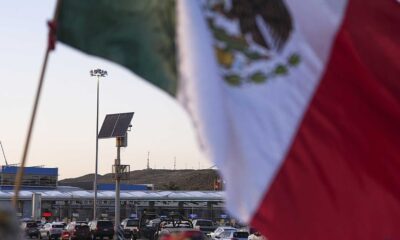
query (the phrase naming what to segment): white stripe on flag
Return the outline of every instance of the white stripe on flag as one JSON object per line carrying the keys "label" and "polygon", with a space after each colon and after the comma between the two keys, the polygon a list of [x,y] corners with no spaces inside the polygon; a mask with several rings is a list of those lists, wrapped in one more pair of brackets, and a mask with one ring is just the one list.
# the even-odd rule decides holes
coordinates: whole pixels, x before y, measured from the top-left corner
{"label": "white stripe on flag", "polygon": [[[181,83],[178,93],[178,98],[191,114],[199,134],[211,159],[216,162],[226,181],[227,201],[227,208],[233,216],[245,222],[249,222],[266,192],[283,161],[314,91],[323,72],[325,63],[335,34],[340,22],[341,14],[333,14],[325,9],[331,8],[324,2],[312,0],[314,6],[306,6],[302,1],[290,0],[289,5],[295,25],[295,29],[281,54],[276,56],[265,67],[271,67],[282,61],[287,61],[287,56],[294,52],[301,56],[301,64],[287,75],[268,80],[263,84],[251,84],[240,87],[233,87],[225,83],[220,74],[220,70],[215,57],[212,37],[202,12],[201,1],[179,0],[177,6],[178,26],[177,35],[179,50],[179,70]],[[311,30],[312,26],[303,28],[301,22],[312,22],[323,26],[324,32],[314,39],[314,34]],[[322,20],[316,14],[331,13],[326,16],[327,20]],[[317,44],[318,52],[307,41]],[[310,11],[304,16],[305,10]],[[297,8],[302,11],[297,12]]]}

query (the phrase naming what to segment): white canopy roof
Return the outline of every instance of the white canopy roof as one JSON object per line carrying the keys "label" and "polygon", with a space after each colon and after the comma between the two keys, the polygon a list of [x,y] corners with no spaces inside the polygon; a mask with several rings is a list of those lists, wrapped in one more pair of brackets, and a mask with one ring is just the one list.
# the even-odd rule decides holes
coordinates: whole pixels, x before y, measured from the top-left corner
{"label": "white canopy roof", "polygon": [[[125,191],[121,191],[121,200],[156,200],[166,201],[170,200],[177,201],[188,201],[192,200],[197,201],[223,201],[225,196],[224,192],[218,191]],[[68,188],[60,187],[53,190],[24,190],[20,191],[19,198],[23,200],[31,199],[33,193],[40,193],[43,200],[57,200],[80,199],[93,199],[94,195],[93,191],[83,190],[76,188]],[[115,199],[115,191],[98,191],[98,199]],[[0,200],[10,200],[13,195],[13,190],[2,190],[0,193]]]}

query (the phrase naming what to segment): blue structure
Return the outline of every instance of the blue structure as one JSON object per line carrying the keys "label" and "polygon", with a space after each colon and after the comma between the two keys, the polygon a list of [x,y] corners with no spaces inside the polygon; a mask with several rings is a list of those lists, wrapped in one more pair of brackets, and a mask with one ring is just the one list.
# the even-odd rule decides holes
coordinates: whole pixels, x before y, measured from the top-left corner
{"label": "blue structure", "polygon": [[[121,190],[132,191],[138,191],[153,190],[153,187],[145,184],[121,184],[120,186]],[[115,184],[98,184],[98,185],[97,189],[100,190],[111,191],[115,191]]]}
{"label": "blue structure", "polygon": [[[57,187],[58,175],[58,168],[33,167],[24,167],[24,175],[21,187],[21,189],[25,190],[40,189],[53,189]],[[20,167],[16,166],[1,166],[0,171],[0,190],[9,190],[14,188],[16,175]]]}
{"label": "blue structure", "polygon": [[[41,175],[58,176],[58,168],[54,168],[36,167],[25,167],[24,170],[24,175]],[[14,174],[18,173],[17,172],[20,167],[16,166],[1,166],[0,173]]]}

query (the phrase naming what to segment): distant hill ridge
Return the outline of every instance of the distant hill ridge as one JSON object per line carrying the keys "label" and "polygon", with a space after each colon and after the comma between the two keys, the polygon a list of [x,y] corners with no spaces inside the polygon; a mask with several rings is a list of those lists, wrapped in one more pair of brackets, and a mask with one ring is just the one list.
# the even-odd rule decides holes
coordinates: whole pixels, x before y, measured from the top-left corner
{"label": "distant hill ridge", "polygon": [[[122,183],[137,184],[154,184],[156,190],[213,190],[214,181],[218,176],[218,172],[213,169],[190,170],[188,169],[182,170],[146,169],[144,170],[137,170],[130,172],[130,180],[121,181]],[[59,181],[59,186],[73,186],[88,190],[92,190],[93,188],[94,174],[88,174],[80,177],[64,179]],[[98,183],[114,183],[111,173],[103,175],[97,175]]]}

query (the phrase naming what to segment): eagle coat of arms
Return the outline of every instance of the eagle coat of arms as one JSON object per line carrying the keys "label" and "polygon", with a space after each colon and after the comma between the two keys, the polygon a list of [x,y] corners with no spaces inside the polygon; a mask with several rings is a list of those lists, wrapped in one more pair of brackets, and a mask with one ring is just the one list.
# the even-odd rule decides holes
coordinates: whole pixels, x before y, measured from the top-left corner
{"label": "eagle coat of arms", "polygon": [[270,66],[271,60],[281,53],[290,37],[293,30],[293,23],[288,9],[282,0],[205,0],[204,3],[205,16],[214,38],[214,47],[217,59],[225,81],[230,85],[235,86],[240,86],[247,83],[254,83],[259,84],[276,77],[288,74],[291,68],[298,66],[300,62],[300,56],[296,53],[290,53],[284,61],[275,62],[274,66]]}

